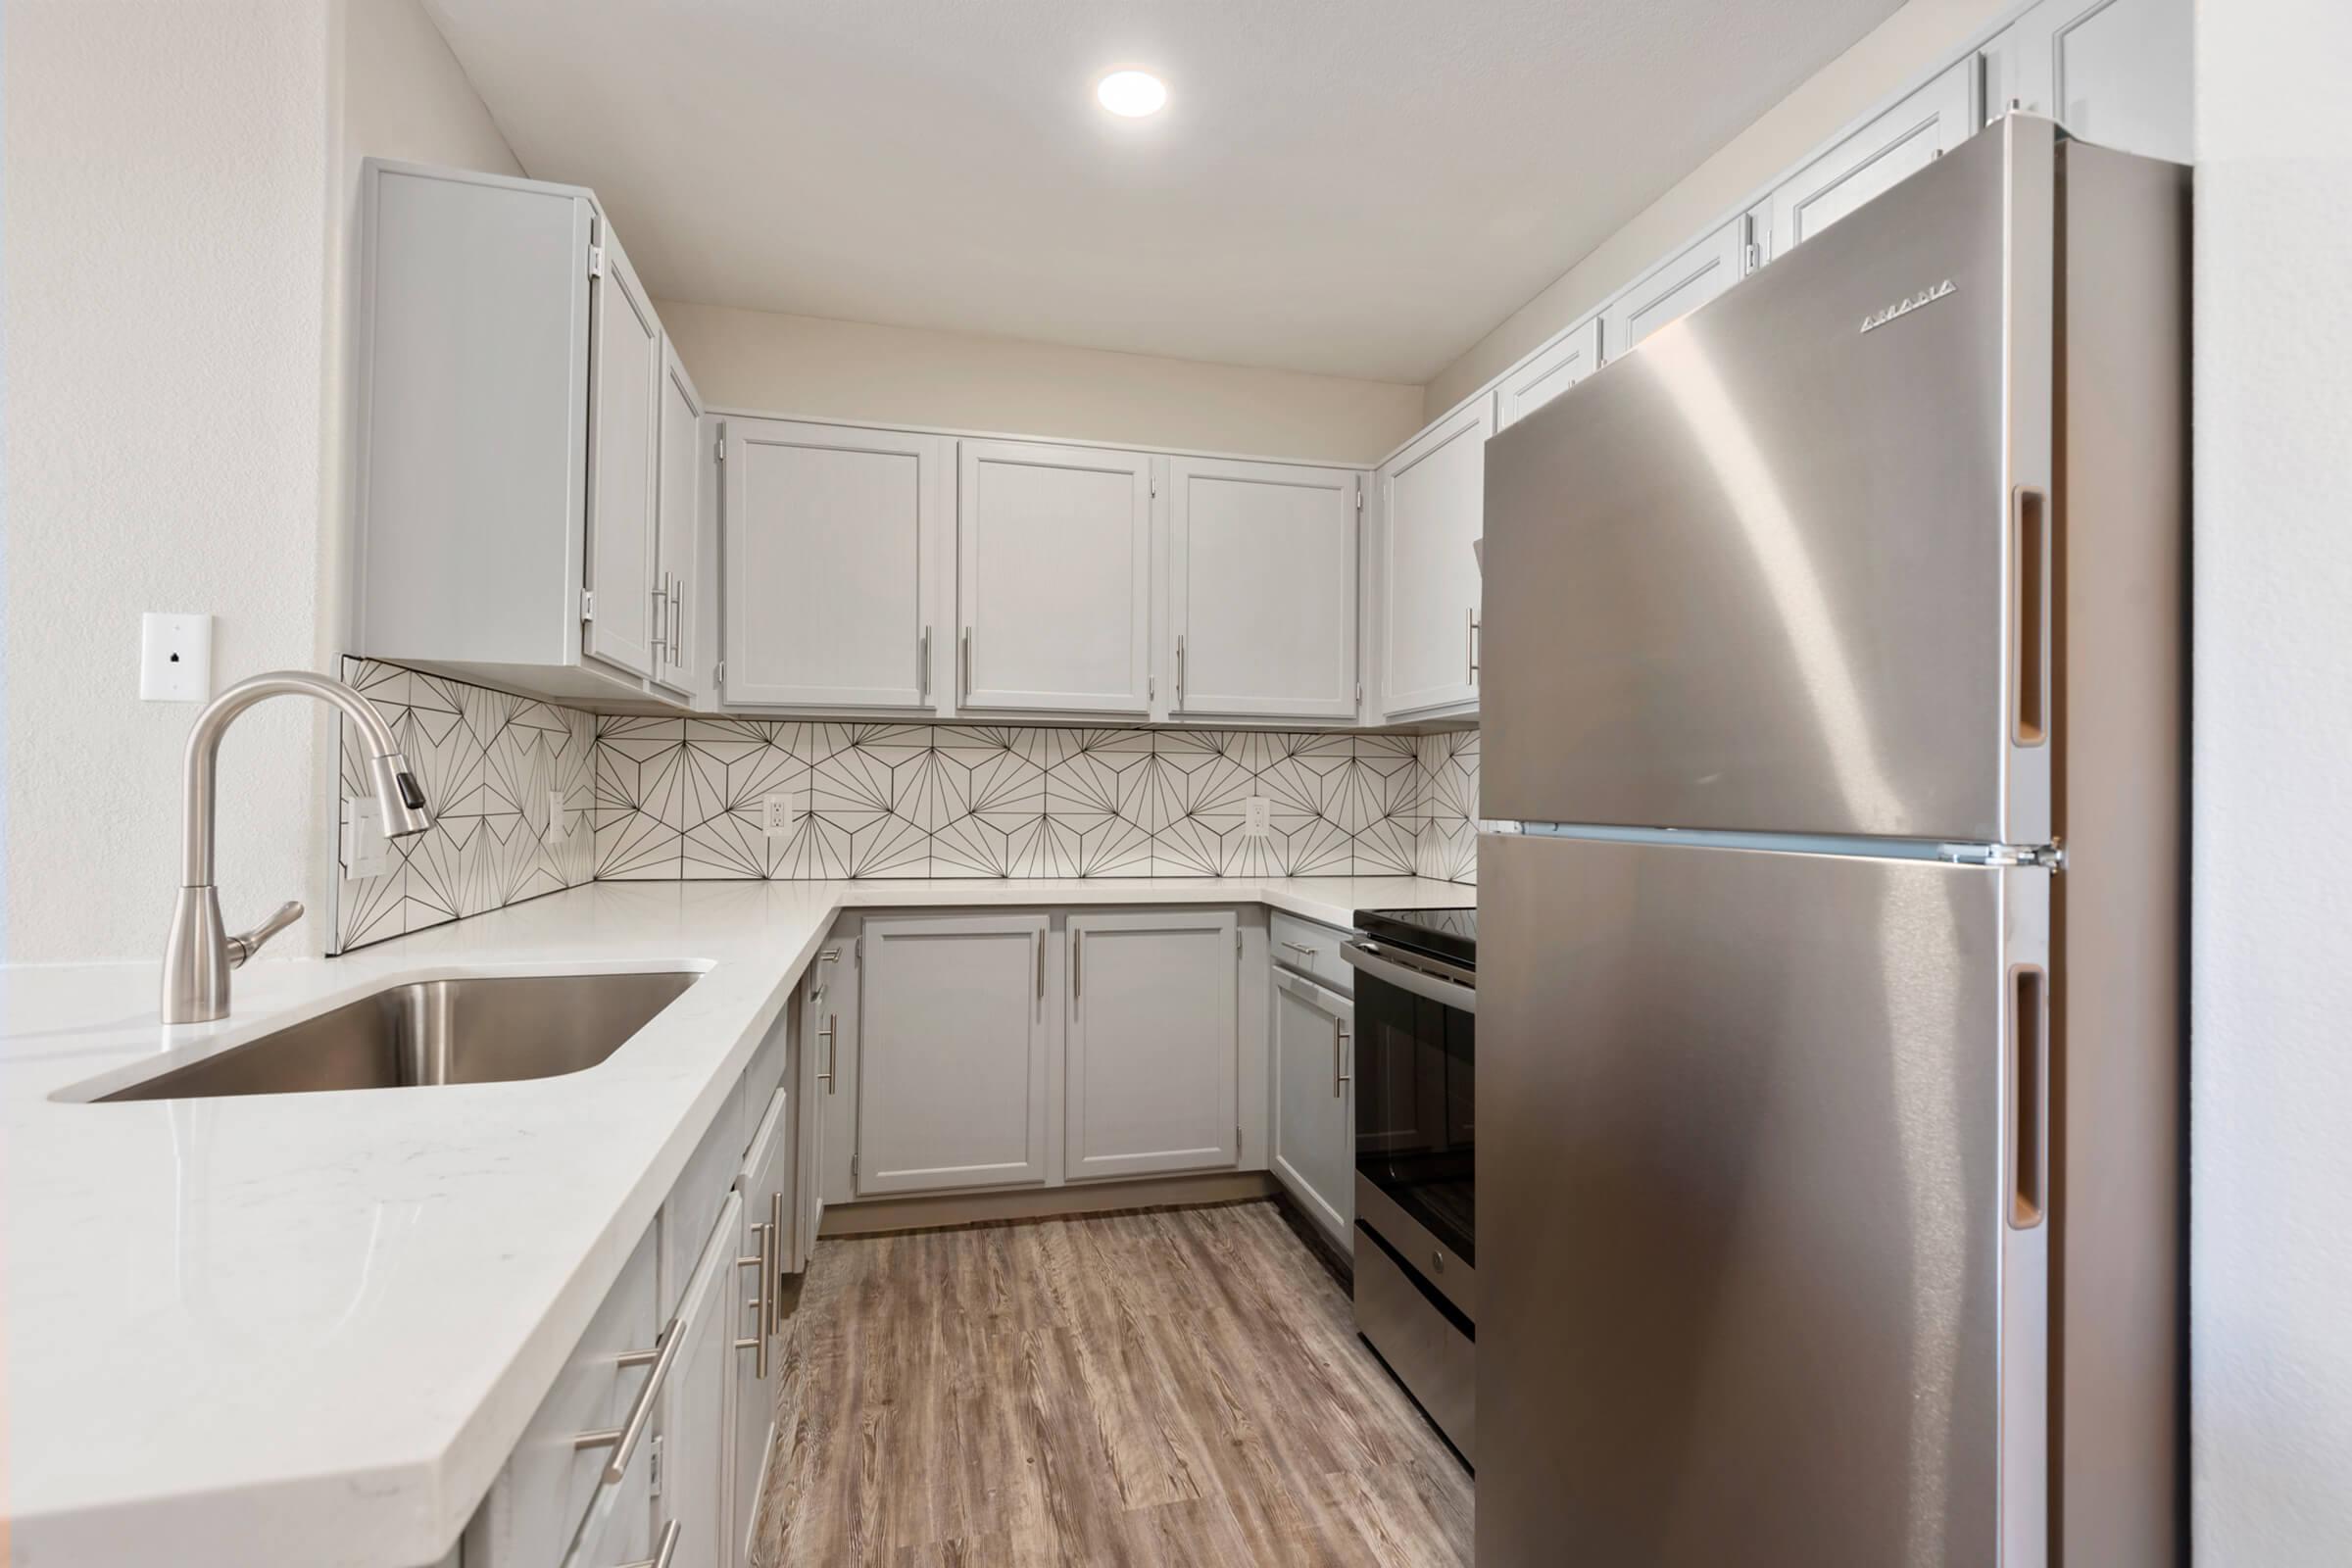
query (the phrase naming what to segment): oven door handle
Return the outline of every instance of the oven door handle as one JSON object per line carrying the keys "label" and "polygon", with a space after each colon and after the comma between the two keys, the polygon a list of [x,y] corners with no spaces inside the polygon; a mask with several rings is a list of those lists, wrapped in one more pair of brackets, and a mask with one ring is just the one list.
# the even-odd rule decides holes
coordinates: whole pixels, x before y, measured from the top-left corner
{"label": "oven door handle", "polygon": [[1408,957],[1365,941],[1347,941],[1340,946],[1344,960],[1369,976],[1438,1004],[1468,1012],[1476,1013],[1474,972],[1416,956]]}

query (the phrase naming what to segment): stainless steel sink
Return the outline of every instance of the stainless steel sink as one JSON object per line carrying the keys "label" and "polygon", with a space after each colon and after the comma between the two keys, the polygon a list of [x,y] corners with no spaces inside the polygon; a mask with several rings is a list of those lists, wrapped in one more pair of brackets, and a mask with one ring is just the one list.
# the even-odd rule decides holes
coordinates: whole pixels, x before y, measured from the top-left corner
{"label": "stainless steel sink", "polygon": [[700,977],[692,971],[444,979],[394,986],[232,1049],[101,1097],[106,1102],[160,1100],[528,1080],[577,1072],[603,1061]]}

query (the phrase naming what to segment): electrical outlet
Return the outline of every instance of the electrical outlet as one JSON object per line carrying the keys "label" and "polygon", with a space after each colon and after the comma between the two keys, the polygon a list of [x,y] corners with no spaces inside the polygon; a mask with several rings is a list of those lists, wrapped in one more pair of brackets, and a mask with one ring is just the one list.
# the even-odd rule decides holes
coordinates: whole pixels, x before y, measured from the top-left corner
{"label": "electrical outlet", "polygon": [[563,840],[569,835],[564,823],[564,797],[562,791],[547,790],[548,819],[543,841],[550,847],[560,846]]}
{"label": "electrical outlet", "polygon": [[780,793],[761,796],[760,824],[763,835],[771,839],[786,836],[791,831],[792,817],[788,797]]}
{"label": "electrical outlet", "polygon": [[1270,802],[1266,797],[1253,795],[1245,800],[1245,820],[1242,829],[1244,836],[1263,838],[1270,835]]}
{"label": "electrical outlet", "polygon": [[141,621],[140,696],[143,701],[203,702],[212,697],[212,615],[146,612]]}
{"label": "electrical outlet", "polygon": [[357,881],[386,875],[392,867],[393,854],[390,842],[382,830],[380,805],[371,797],[352,799],[348,804],[348,817],[344,824],[343,863],[345,881]]}

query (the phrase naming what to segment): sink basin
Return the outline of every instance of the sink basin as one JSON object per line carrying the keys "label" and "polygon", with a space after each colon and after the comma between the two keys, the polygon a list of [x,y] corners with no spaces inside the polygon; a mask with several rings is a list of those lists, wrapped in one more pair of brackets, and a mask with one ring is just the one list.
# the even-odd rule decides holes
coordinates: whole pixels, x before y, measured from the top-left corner
{"label": "sink basin", "polygon": [[606,1059],[700,977],[696,972],[656,972],[449,979],[396,985],[242,1045],[101,1097],[106,1102],[512,1081],[557,1076],[584,1070]]}

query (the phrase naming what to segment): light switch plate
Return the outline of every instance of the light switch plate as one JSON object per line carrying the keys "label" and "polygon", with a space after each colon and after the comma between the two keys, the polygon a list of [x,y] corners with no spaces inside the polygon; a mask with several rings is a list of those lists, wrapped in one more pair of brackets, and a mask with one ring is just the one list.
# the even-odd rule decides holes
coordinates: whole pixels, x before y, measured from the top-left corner
{"label": "light switch plate", "polygon": [[146,612],[141,620],[140,696],[143,701],[175,702],[204,702],[213,695],[211,678],[213,623],[212,615]]}
{"label": "light switch plate", "polygon": [[344,825],[344,876],[346,881],[359,881],[387,874],[392,867],[393,854],[390,842],[382,830],[381,807],[372,797],[352,799],[348,804],[349,815]]}
{"label": "light switch plate", "polygon": [[1267,837],[1270,833],[1270,802],[1267,797],[1252,795],[1245,799],[1245,819],[1242,831],[1246,837]]}

